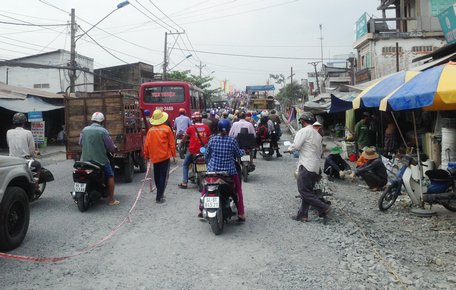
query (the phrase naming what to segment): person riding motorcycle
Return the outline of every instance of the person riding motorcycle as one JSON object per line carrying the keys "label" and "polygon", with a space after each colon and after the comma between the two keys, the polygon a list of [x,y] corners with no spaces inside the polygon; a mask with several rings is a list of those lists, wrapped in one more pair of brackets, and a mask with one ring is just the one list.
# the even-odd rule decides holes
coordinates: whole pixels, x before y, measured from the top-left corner
{"label": "person riding motorcycle", "polygon": [[[218,124],[219,134],[212,137],[209,141],[205,159],[208,160],[208,164],[207,168],[208,172],[220,172],[222,171],[227,172],[231,176],[234,183],[234,187],[237,194],[238,200],[237,206],[238,212],[238,222],[245,222],[245,214],[242,189],[240,177],[238,172],[238,168],[236,165],[236,159],[240,158],[244,154],[244,150],[240,149],[236,140],[228,135],[232,124],[227,119],[221,119]],[[202,190],[202,196],[206,193]],[[202,217],[201,213],[197,216]]]}
{"label": "person riding motorcycle", "polygon": [[114,199],[114,190],[115,186],[114,173],[113,169],[108,158],[108,152],[114,153],[117,149],[107,129],[105,129],[102,125],[105,119],[103,113],[99,112],[94,112],[91,118],[92,124],[83,128],[80,134],[79,143],[82,147],[81,161],[85,161],[89,162],[94,161],[100,163],[103,167],[104,172],[107,179],[108,199],[108,204],[109,206],[121,204],[118,200]]}
{"label": "person riding motorcycle", "polygon": [[179,111],[179,116],[175,119],[174,124],[174,129],[176,133],[176,137],[179,138],[179,137],[184,135],[187,129],[192,123],[192,122],[189,117],[186,116],[186,111],[184,108],[180,108]]}
{"label": "person riding motorcycle", "polygon": [[31,131],[24,128],[27,121],[27,117],[22,113],[14,113],[12,120],[13,125],[16,127],[7,131],[7,142],[9,149],[9,156],[10,156],[28,159],[34,159],[30,165],[32,171],[36,172],[38,179],[41,167],[41,163],[33,158],[41,154],[36,150],[34,138]]}
{"label": "person riding motorcycle", "polygon": [[179,188],[186,189],[188,185],[188,170],[189,165],[193,162],[194,156],[200,152],[200,148],[206,145],[210,136],[211,132],[208,126],[202,123],[202,114],[199,112],[194,112],[192,116],[193,125],[188,127],[183,138],[180,146],[185,143],[189,138],[189,147],[183,165],[183,176],[182,183],[178,184]]}

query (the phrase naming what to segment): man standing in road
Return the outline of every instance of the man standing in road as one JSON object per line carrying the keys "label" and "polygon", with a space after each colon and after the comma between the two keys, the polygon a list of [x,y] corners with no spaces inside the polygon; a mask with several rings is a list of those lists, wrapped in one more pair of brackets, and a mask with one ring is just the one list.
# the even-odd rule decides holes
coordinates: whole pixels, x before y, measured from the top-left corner
{"label": "man standing in road", "polygon": [[156,203],[161,203],[165,202],[164,195],[168,178],[171,157],[175,160],[176,152],[175,141],[173,133],[170,127],[165,123],[168,119],[168,114],[159,110],[155,110],[152,116],[151,123],[152,127],[148,130],[144,146],[144,156],[153,164],[154,178],[157,191],[156,198]]}
{"label": "man standing in road", "polygon": [[108,152],[115,152],[117,148],[110,136],[108,130],[101,126],[105,116],[100,112],[94,112],[91,119],[92,124],[86,127],[81,131],[80,136],[79,143],[82,147],[82,152],[81,161],[95,161],[103,165],[104,172],[107,179],[108,199],[108,205],[112,206],[120,204],[119,200],[114,199],[114,186],[115,188],[114,172],[107,156]]}
{"label": "man standing in road", "polygon": [[292,217],[295,220],[303,222],[308,222],[308,211],[310,205],[318,209],[320,217],[326,216],[329,212],[331,208],[325,203],[320,200],[313,192],[314,185],[320,177],[319,175],[320,169],[320,158],[322,154],[322,136],[314,129],[312,125],[315,121],[313,114],[309,112],[304,112],[299,119],[303,127],[297,132],[293,144],[287,149],[290,151],[299,150],[298,172],[297,183],[298,188],[302,201],[301,207],[298,212],[297,215]]}

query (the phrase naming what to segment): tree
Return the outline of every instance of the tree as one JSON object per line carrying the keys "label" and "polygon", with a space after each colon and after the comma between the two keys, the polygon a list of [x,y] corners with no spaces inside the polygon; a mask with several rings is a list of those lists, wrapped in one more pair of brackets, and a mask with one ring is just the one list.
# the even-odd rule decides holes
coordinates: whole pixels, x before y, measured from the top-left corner
{"label": "tree", "polygon": [[212,101],[216,99],[220,89],[211,89],[211,83],[210,83],[213,79],[213,77],[207,76],[202,76],[202,77],[195,75],[190,74],[190,70],[183,71],[172,71],[167,74],[167,80],[184,81],[189,82],[203,90],[207,103],[212,103]]}
{"label": "tree", "polygon": [[293,105],[297,104],[300,98],[303,103],[307,100],[308,96],[308,91],[301,85],[296,82],[291,83],[293,84],[287,84],[278,91],[280,92],[276,95],[276,99],[282,104],[287,107]]}
{"label": "tree", "polygon": [[269,74],[269,78],[271,78],[275,81],[274,82],[280,85],[282,85],[282,89],[283,88],[285,84],[285,80],[286,80],[284,75],[282,74]]}

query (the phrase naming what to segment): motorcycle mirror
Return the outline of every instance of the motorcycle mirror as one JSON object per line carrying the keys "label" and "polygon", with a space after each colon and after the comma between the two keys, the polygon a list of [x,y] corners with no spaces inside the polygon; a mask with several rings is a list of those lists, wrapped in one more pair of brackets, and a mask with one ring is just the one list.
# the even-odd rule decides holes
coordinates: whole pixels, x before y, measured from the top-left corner
{"label": "motorcycle mirror", "polygon": [[285,141],[284,144],[284,146],[290,146],[292,143],[289,141]]}
{"label": "motorcycle mirror", "polygon": [[199,151],[200,151],[200,153],[204,154],[206,152],[206,148],[205,147],[201,147]]}

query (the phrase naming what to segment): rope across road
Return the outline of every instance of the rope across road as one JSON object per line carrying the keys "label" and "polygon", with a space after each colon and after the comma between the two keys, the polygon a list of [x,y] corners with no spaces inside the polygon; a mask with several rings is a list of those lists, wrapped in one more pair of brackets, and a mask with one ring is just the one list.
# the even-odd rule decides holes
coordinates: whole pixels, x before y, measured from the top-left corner
{"label": "rope across road", "polygon": [[[58,262],[73,258],[80,255],[85,254],[96,248],[100,246],[112,238],[125,225],[132,222],[131,216],[139,200],[142,195],[146,182],[149,181],[150,185],[150,192],[156,189],[152,184],[152,178],[148,177],[150,173],[151,163],[149,163],[146,171],[145,178],[141,182],[141,186],[137,192],[135,200],[132,205],[128,212],[127,216],[112,230],[105,236],[94,243],[89,245],[78,251],[70,255],[65,256],[53,257],[43,257],[27,256],[11,254],[0,252],[0,258],[19,261],[44,262]],[[176,166],[170,170],[169,174],[173,173],[177,170],[178,166]]]}

